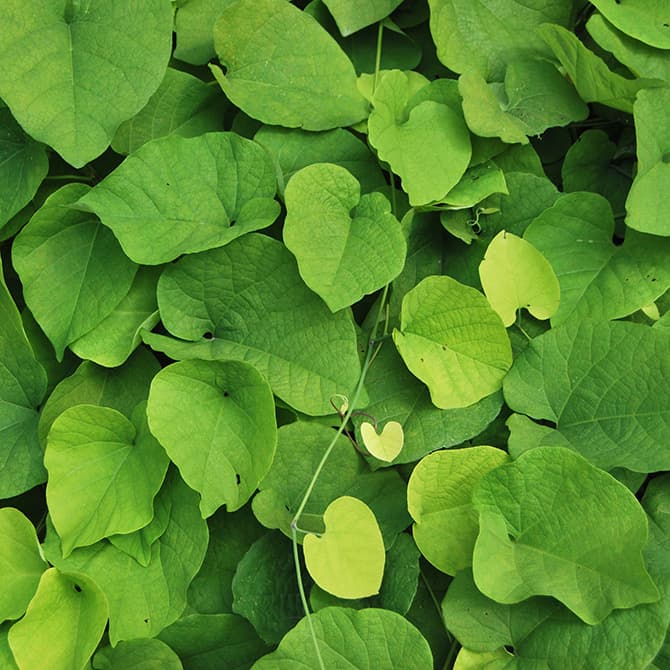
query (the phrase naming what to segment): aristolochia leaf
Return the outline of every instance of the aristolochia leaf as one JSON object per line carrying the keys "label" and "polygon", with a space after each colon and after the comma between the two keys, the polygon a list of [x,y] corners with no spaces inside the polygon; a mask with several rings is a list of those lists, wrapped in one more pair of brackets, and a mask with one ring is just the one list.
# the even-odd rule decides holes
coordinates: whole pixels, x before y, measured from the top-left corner
{"label": "aristolochia leaf", "polygon": [[393,461],[400,453],[402,449],[404,440],[402,425],[395,421],[390,421],[384,425],[382,432],[379,435],[372,424],[365,422],[360,425],[361,437],[366,448],[371,455],[380,460],[387,462]]}
{"label": "aristolochia leaf", "polygon": [[52,520],[62,540],[64,556],[68,556],[75,547],[89,545],[112,534],[132,532],[148,524],[153,516],[153,499],[160,488],[169,463],[167,456],[146,425],[145,404],[140,404],[134,413],[132,422],[115,409],[90,405],[80,405],[67,409],[53,423],[48,435],[45,462],[49,475],[47,487],[47,500]]}
{"label": "aristolochia leaf", "polygon": [[94,670],[155,670],[184,670],[178,655],[164,643],[156,639],[148,639],[147,638],[120,642],[116,647],[105,647],[96,652],[93,662]]}
{"label": "aristolochia leaf", "polygon": [[226,504],[228,510],[233,511],[243,506],[255,491],[272,464],[276,443],[276,424],[272,392],[266,380],[248,363],[236,361],[201,361],[195,360],[175,363],[163,368],[152,381],[147,411],[151,430],[165,448],[172,461],[178,466],[186,483],[201,493],[201,510],[204,517],[210,516],[221,504]]}
{"label": "aristolochia leaf", "polygon": [[333,312],[348,306],[387,284],[401,272],[405,261],[406,245],[399,223],[391,212],[391,205],[383,194],[374,193],[361,196],[359,182],[344,168],[333,164],[321,163],[305,167],[292,176],[286,187],[285,196],[287,211],[283,234],[286,246],[296,257],[301,275],[309,287],[321,296]]}
{"label": "aristolochia leaf", "polygon": [[382,20],[401,4],[401,0],[369,0],[365,3],[361,3],[354,0],[324,0],[324,3],[333,16],[342,35],[347,36],[367,26]]}
{"label": "aristolochia leaf", "polygon": [[[79,168],[101,154],[108,146],[118,126],[142,108],[161,82],[170,56],[172,29],[171,5],[163,0],[148,0],[138,3],[131,0],[90,0],[86,2],[39,0],[27,4],[22,0],[7,0],[3,5],[3,40],[0,50],[0,95],[24,129],[34,138],[53,146],[67,162]],[[37,43],[40,48],[26,48]]]}
{"label": "aristolochia leaf", "polygon": [[646,44],[662,49],[670,49],[670,31],[668,27],[668,8],[664,0],[633,0],[622,2],[615,0],[593,0],[592,4],[599,10],[606,19],[624,33]]}
{"label": "aristolochia leaf", "polygon": [[598,624],[613,610],[658,601],[659,593],[645,568],[642,552],[648,533],[646,517],[636,498],[626,487],[570,450],[559,447],[531,449],[514,462],[497,468],[483,477],[474,492],[473,503],[479,515],[480,530],[473,553],[473,575],[478,588],[487,596],[501,603],[516,603],[535,595],[551,595],[561,601],[586,623]]}
{"label": "aristolochia leaf", "polygon": [[401,329],[393,331],[393,338],[398,350],[411,372],[428,386],[434,404],[444,409],[468,406],[499,389],[512,361],[511,345],[503,323],[480,292],[446,276],[435,276],[424,279],[403,298]]}

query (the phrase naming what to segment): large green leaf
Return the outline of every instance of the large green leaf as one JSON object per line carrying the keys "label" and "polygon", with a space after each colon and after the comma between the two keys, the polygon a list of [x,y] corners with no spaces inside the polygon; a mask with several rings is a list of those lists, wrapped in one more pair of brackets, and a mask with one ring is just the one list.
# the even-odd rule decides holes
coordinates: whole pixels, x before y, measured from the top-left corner
{"label": "large green leaf", "polygon": [[[384,74],[376,88],[372,99],[373,109],[368,120],[369,140],[381,159],[389,163],[393,171],[401,177],[403,190],[407,193],[412,205],[422,205],[442,199],[460,180],[468,166],[471,156],[470,136],[459,108],[450,105],[443,99],[445,87],[451,103],[456,87],[447,87],[447,81],[436,82],[432,85],[427,82],[417,90],[415,81],[399,70],[393,70]],[[449,155],[449,161],[444,160],[445,155]]]}
{"label": "large green leaf", "polygon": [[284,637],[276,651],[262,658],[252,666],[252,670],[294,670],[297,666],[309,670],[317,670],[325,665],[328,670],[350,670],[354,668],[374,668],[378,670],[394,670],[399,667],[405,670],[425,670],[432,667],[432,654],[426,641],[416,628],[403,617],[391,611],[379,609],[364,609],[359,611],[338,607],[329,607],[311,615],[311,623],[319,647],[323,665],[318,662],[308,621],[304,618]]}
{"label": "large green leaf", "polygon": [[216,53],[214,48],[213,29],[215,23],[224,8],[234,0],[181,0],[177,3],[175,19],[176,46],[173,57],[194,65],[203,65],[215,57]]}
{"label": "large green leaf", "polygon": [[479,528],[476,512],[471,504],[472,492],[483,475],[510,460],[504,451],[486,446],[477,446],[470,448],[436,452],[423,458],[413,471],[408,484],[407,499],[408,509],[414,520],[413,531],[414,539],[422,554],[436,567],[447,574],[455,574],[472,563],[472,553]]}
{"label": "large green leaf", "polygon": [[283,232],[284,243],[296,257],[300,273],[306,284],[322,298],[333,312],[353,304],[365,296],[389,283],[402,271],[406,253],[406,245],[399,223],[391,212],[391,205],[383,194],[377,193],[361,195],[359,181],[343,167],[326,163],[307,166],[293,175],[287,185],[285,195],[287,212]]}
{"label": "large green leaf", "polygon": [[96,670],[183,670],[182,664],[178,656],[164,643],[155,639],[140,639],[120,642],[116,647],[105,647],[97,652],[93,660],[92,667]]}
{"label": "large green leaf", "polygon": [[108,619],[108,607],[105,596],[97,584],[85,575],[76,573],[64,573],[52,567],[41,576],[37,591],[29,606],[25,616],[9,630],[9,644],[20,670],[81,670],[92,655],[103,634]]}
{"label": "large green leaf", "polygon": [[561,196],[554,204],[539,215],[527,229],[524,237],[547,258],[559,279],[561,298],[558,310],[552,318],[552,324],[558,325],[570,318],[613,319],[628,315],[657,299],[670,287],[670,241],[628,230],[623,246],[612,243],[615,227],[611,207],[603,197],[593,193],[580,192]]}
{"label": "large green leaf", "polygon": [[558,446],[527,451],[515,461],[491,471],[480,480],[473,494],[473,504],[479,515],[480,530],[473,553],[473,575],[478,588],[486,595],[501,603],[516,603],[535,595],[550,595],[562,602],[586,623],[598,624],[613,610],[657,601],[661,595],[645,568],[642,552],[648,536],[646,517],[636,498],[626,487],[570,450]]}
{"label": "large green leaf", "polygon": [[0,622],[9,619],[16,619],[23,615],[38,586],[42,574],[48,567],[42,557],[35,529],[28,519],[17,509],[10,507],[0,508],[0,536],[2,540],[0,547]]}
{"label": "large green leaf", "polygon": [[47,486],[47,501],[52,521],[61,538],[64,557],[68,556],[75,547],[90,545],[105,537],[117,533],[128,533],[146,526],[154,516],[153,500],[163,481],[169,461],[163,449],[149,431],[146,419],[146,408],[142,402],[133,413],[132,422],[117,410],[93,405],[80,405],[67,409],[53,423],[48,435],[45,462],[49,475]]}
{"label": "large green leaf", "polygon": [[239,509],[248,501],[271,466],[276,446],[276,423],[272,393],[268,383],[252,365],[238,361],[202,361],[194,360],[175,363],[161,369],[152,382],[147,411],[151,430],[165,448],[170,458],[179,468],[186,483],[201,494],[201,510],[204,518],[209,516],[224,503],[229,511]]}
{"label": "large green leaf", "polygon": [[171,5],[163,0],[148,0],[139,4],[131,0],[91,0],[85,3],[59,0],[37,0],[26,5],[22,0],[8,0],[4,3],[3,40],[0,52],[0,95],[24,129],[34,138],[53,146],[67,162],[79,168],[107,149],[118,126],[142,108],[161,82],[170,56],[172,28]]}
{"label": "large green leaf", "polygon": [[158,300],[163,322],[170,333],[189,342],[185,343],[149,333],[144,338],[152,347],[169,352],[172,358],[237,359],[252,363],[268,380],[274,393],[300,411],[310,414],[326,414],[332,412],[330,398],[337,393],[348,394],[352,392],[360,372],[355,332],[350,315],[345,311],[333,315],[320,299],[304,285],[291,254],[281,243],[261,235],[246,235],[223,248],[183,258],[165,269],[158,286]]}
{"label": "large green leaf", "polygon": [[541,57],[546,57],[551,54],[543,42],[535,32],[535,28],[545,22],[567,25],[571,19],[572,7],[570,0],[557,0],[550,3],[513,0],[429,0],[431,33],[437,48],[437,55],[445,66],[458,73],[474,70],[488,81],[501,81],[507,64],[511,61]]}
{"label": "large green leaf", "polygon": [[[224,7],[214,29],[215,48],[226,72],[215,66],[211,68],[228,98],[250,116],[268,124],[315,131],[353,124],[367,117],[367,103],[357,89],[355,72],[352,64],[332,37],[310,16],[284,0],[238,0]],[[275,66],[280,60],[282,67]]]}
{"label": "large green leaf", "polygon": [[89,547],[75,549],[67,559],[63,558],[58,538],[52,527],[43,546],[48,561],[60,569],[85,573],[100,586],[109,604],[110,620],[109,636],[112,646],[121,640],[153,637],[178,618],[186,607],[186,592],[191,581],[201,565],[207,548],[208,534],[206,523],[201,517],[198,507],[198,496],[182,482],[176,470],[168,470],[165,483],[158,495],[156,505],[165,504],[169,511],[169,520],[165,531],[152,547],[151,560],[147,566],[143,566],[130,556],[108,543],[103,541]]}
{"label": "large green leaf", "polygon": [[46,479],[37,437],[38,408],[46,394],[47,377],[43,368],[37,360],[22,324],[21,317],[4,280],[2,264],[0,259],[0,499],[12,497],[30,489]]}
{"label": "large green leaf", "polygon": [[13,242],[12,259],[23,284],[25,299],[33,315],[54,346],[58,360],[62,360],[65,347],[100,323],[118,305],[129,290],[138,267],[126,257],[114,236],[94,215],[70,208],[72,204],[90,191],[89,187],[73,183],[65,186],[49,197]]}
{"label": "large green leaf", "polygon": [[663,0],[627,0],[623,2],[619,0],[592,0],[592,4],[615,26],[628,35],[649,45],[663,49],[670,49],[670,24],[667,5]]}
{"label": "large green leaf", "polygon": [[162,138],[141,147],[79,201],[79,206],[96,213],[118,238],[126,254],[138,263],[155,265],[170,261],[185,253],[192,253],[221,246],[248,232],[269,226],[279,214],[279,205],[273,200],[276,186],[273,166],[269,158],[258,145],[233,133],[210,133],[192,138],[185,138],[174,135]]}
{"label": "large green leaf", "polygon": [[369,0],[363,4],[354,0],[324,0],[324,3],[333,16],[342,35],[347,36],[383,19],[401,4],[402,0]]}
{"label": "large green leaf", "polygon": [[653,472],[670,468],[670,456],[665,446],[670,438],[670,362],[667,357],[668,335],[665,331],[627,322],[572,321],[532,340],[529,347],[517,358],[504,383],[505,398],[510,408],[536,418],[552,421],[574,449],[601,468],[625,467],[636,472]]}
{"label": "large green leaf", "polygon": [[446,409],[467,407],[498,390],[512,362],[511,346],[503,323],[480,292],[449,277],[427,277],[403,298],[401,329],[393,331],[393,338],[400,354],[411,372],[428,386],[434,405]]}

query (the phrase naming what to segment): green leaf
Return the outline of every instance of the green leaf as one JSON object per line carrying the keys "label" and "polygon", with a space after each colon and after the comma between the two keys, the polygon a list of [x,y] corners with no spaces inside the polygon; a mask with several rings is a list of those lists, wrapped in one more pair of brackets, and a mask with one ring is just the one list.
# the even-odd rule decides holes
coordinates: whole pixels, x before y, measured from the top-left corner
{"label": "green leaf", "polygon": [[170,261],[185,253],[192,253],[221,246],[248,232],[269,226],[279,214],[279,205],[273,200],[276,187],[273,167],[269,158],[258,145],[233,133],[210,133],[192,138],[185,138],[174,135],[161,138],[140,148],[82,198],[78,203],[81,207],[95,212],[114,233],[127,255],[138,263],[155,265]]}
{"label": "green leaf", "polygon": [[634,111],[637,145],[638,169],[626,202],[626,226],[642,232],[657,235],[670,236],[670,226],[667,221],[670,210],[662,194],[670,178],[670,115],[667,108],[670,103],[670,89],[659,89],[640,92],[634,106]]}
{"label": "green leaf", "polygon": [[384,609],[391,610],[403,615],[407,614],[416,596],[421,570],[420,561],[420,553],[413,539],[409,534],[401,533],[387,553],[382,583],[379,596],[379,605]]}
{"label": "green leaf", "polygon": [[5,507],[0,510],[0,535],[2,542],[0,549],[0,621],[19,618],[23,615],[38,586],[42,574],[48,567],[42,557],[35,529],[30,521],[17,508]]}
{"label": "green leaf", "polygon": [[401,4],[402,0],[370,0],[363,4],[354,0],[323,0],[328,9],[333,16],[342,35],[347,36],[352,34],[363,28],[380,21],[386,17]]}
{"label": "green leaf", "polygon": [[501,318],[507,328],[516,322],[517,310],[524,308],[537,319],[543,320],[552,317],[559,307],[560,295],[559,282],[549,262],[534,246],[522,238],[502,230],[489,244],[484,259],[479,267],[480,280],[488,301]]}
{"label": "green leaf", "polygon": [[558,447],[529,450],[511,464],[501,466],[481,479],[473,495],[473,504],[479,515],[480,531],[473,553],[473,575],[478,588],[486,595],[501,603],[516,603],[535,595],[552,595],[588,624],[599,624],[612,610],[658,601],[659,593],[645,568],[642,552],[648,533],[646,518],[634,495],[624,486],[570,450]]}
{"label": "green leaf", "polygon": [[[358,611],[339,607],[328,607],[312,615],[311,619],[324,665],[330,670],[349,670],[353,668],[374,668],[378,670],[393,670],[398,667],[407,670],[424,670],[432,666],[432,655],[426,641],[416,628],[403,617],[391,611],[378,609],[366,609]],[[284,637],[277,650],[259,660],[252,666],[252,670],[285,670],[301,666],[308,670],[317,670],[321,667],[317,658],[307,619],[302,619],[300,623]]]}
{"label": "green leaf", "polygon": [[41,670],[45,668],[56,670],[81,670],[93,653],[104,632],[108,616],[108,607],[103,593],[93,580],[82,574],[61,572],[53,567],[43,573],[36,593],[29,605],[25,616],[9,630],[9,644],[19,667],[23,670]]}
{"label": "green leaf", "polygon": [[8,638],[8,631],[11,624],[7,623],[5,624],[0,624],[0,663],[2,663],[1,667],[5,670],[19,670],[9,645]]}
{"label": "green leaf", "polygon": [[361,598],[379,593],[384,570],[385,558],[384,542],[374,514],[367,505],[360,500],[349,496],[342,496],[330,503],[324,513],[325,532],[319,536],[308,534],[304,537],[303,544],[306,567],[312,577],[319,586],[328,592],[342,598]]}
{"label": "green leaf", "polygon": [[144,339],[154,348],[169,350],[174,358],[236,359],[251,362],[268,380],[274,393],[298,410],[310,414],[326,414],[332,412],[329,398],[338,393],[351,394],[359,376],[360,366],[353,323],[347,311],[332,314],[323,302],[303,284],[291,253],[277,241],[261,235],[246,235],[223,248],[184,258],[166,268],[158,283],[158,300],[163,322],[170,333],[191,342],[180,344],[158,335],[145,335]]}
{"label": "green leaf", "polygon": [[111,534],[132,532],[146,526],[154,516],[153,500],[163,481],[169,462],[165,452],[149,431],[146,421],[145,405],[141,403],[133,413],[132,422],[117,410],[93,405],[81,405],[67,409],[53,423],[49,432],[44,464],[49,472],[47,487],[47,501],[52,521],[62,540],[63,552],[66,558],[76,547],[90,545]]}
{"label": "green leaf", "polygon": [[[251,117],[270,124],[315,131],[351,125],[367,117],[367,103],[357,90],[355,72],[352,64],[332,37],[310,16],[284,0],[240,0],[225,6],[214,28],[215,49],[227,72],[215,66],[209,66],[229,99]],[[276,67],[277,60],[281,60],[282,67]]]}
{"label": "green leaf", "polygon": [[306,284],[322,298],[334,313],[391,282],[402,271],[406,253],[406,245],[399,223],[391,212],[391,206],[385,196],[379,193],[360,195],[360,183],[344,168],[328,163],[311,165],[294,174],[286,187],[285,196],[287,212],[283,232],[285,245],[296,257],[301,275]]}
{"label": "green leaf", "polygon": [[568,0],[557,0],[551,3],[525,2],[521,0],[504,0],[494,3],[487,0],[429,0],[430,10],[430,27],[440,61],[448,68],[458,73],[474,71],[488,81],[501,81],[507,64],[515,60],[541,58],[551,56],[547,48],[534,29],[545,21],[567,26],[572,17],[572,3]]}
{"label": "green leaf", "polygon": [[246,618],[254,627],[259,636],[268,644],[277,644],[281,639],[300,619],[303,615],[302,605],[300,600],[291,543],[279,532],[265,534],[253,544],[239,561],[232,583],[233,602],[232,606],[233,612]]}
{"label": "green leaf", "polygon": [[[413,83],[406,74],[398,70],[392,70],[384,75],[374,91],[373,109],[368,120],[369,141],[377,151],[380,159],[388,162],[392,170],[401,177],[403,190],[408,194],[411,206],[422,205],[442,199],[460,180],[468,166],[471,156],[470,136],[459,109],[454,109],[436,96],[438,100],[431,99],[435,84],[426,84],[426,91],[418,97]],[[449,155],[449,161],[444,160],[445,153]]]}
{"label": "green leaf", "polygon": [[597,102],[631,114],[633,110],[633,102],[638,92],[644,88],[661,86],[664,82],[647,79],[627,79],[611,71],[603,60],[583,45],[575,35],[561,26],[546,24],[537,28],[537,32],[548,45],[567,72],[581,98],[587,103]]}
{"label": "green leaf", "polygon": [[422,554],[441,571],[453,575],[472,564],[472,554],[479,527],[476,513],[471,503],[472,493],[479,481],[486,473],[507,462],[509,458],[504,451],[486,446],[477,446],[464,449],[436,452],[423,458],[414,469],[408,483],[407,500],[409,512],[414,520],[413,531],[414,540]]}
{"label": "green leaf", "polygon": [[183,670],[182,664],[178,656],[164,643],[155,639],[140,639],[121,642],[115,647],[106,647],[98,651],[95,655],[92,666],[95,670]]}
{"label": "green leaf", "polygon": [[447,409],[469,406],[501,388],[503,379],[512,362],[511,346],[503,324],[481,293],[447,276],[426,278],[407,294],[403,300],[401,329],[393,331],[393,338],[400,354],[411,372],[428,386],[432,401],[436,406]]}
{"label": "green leaf", "polygon": [[220,93],[196,77],[176,69],[168,68],[163,81],[144,107],[134,116],[120,125],[112,140],[112,148],[118,153],[129,155],[146,143],[154,139],[174,134],[184,137],[193,137],[209,132],[223,130],[222,100]]}
{"label": "green leaf", "polygon": [[0,259],[0,499],[9,498],[24,492],[45,481],[46,475],[42,462],[42,455],[37,438],[38,407],[46,394],[47,379],[45,371],[37,360],[23,327],[20,315],[4,280],[2,264]]}
{"label": "green leaf", "polygon": [[68,184],[49,197],[15,239],[12,249],[12,260],[23,284],[25,299],[33,315],[54,346],[58,361],[62,360],[65,347],[96,326],[110,314],[128,292],[138,267],[126,257],[113,235],[91,214],[74,210],[69,206],[90,191],[89,187],[79,184]]}
{"label": "green leaf", "polygon": [[517,358],[504,383],[505,398],[510,408],[535,418],[553,421],[572,447],[600,468],[609,469],[619,466],[638,472],[651,472],[668,469],[670,462],[665,445],[670,437],[668,376],[664,370],[668,336],[664,331],[626,322],[572,321],[533,339],[528,348]]}
{"label": "green leaf", "polygon": [[486,162],[470,167],[465,173],[459,183],[447,193],[442,202],[450,208],[456,209],[471,208],[495,193],[508,194],[508,191],[503,171],[499,169],[493,161]]}
{"label": "green leaf", "polygon": [[120,640],[153,637],[178,618],[186,607],[186,592],[191,581],[200,568],[207,548],[208,534],[206,522],[201,518],[198,506],[198,496],[182,482],[175,470],[170,469],[155,505],[165,504],[169,510],[169,521],[165,531],[152,547],[151,561],[147,567],[142,566],[133,558],[105,541],[88,547],[75,549],[67,559],[63,559],[57,536],[53,530],[49,531],[43,547],[49,561],[60,569],[85,573],[100,586],[109,604],[110,618],[109,638],[113,646]]}
{"label": "green leaf", "polygon": [[248,501],[271,466],[276,446],[276,423],[271,389],[266,381],[252,365],[239,361],[193,361],[174,363],[161,370],[152,382],[147,411],[151,430],[165,448],[170,458],[179,468],[186,483],[201,494],[201,510],[204,518],[209,516],[225,503],[229,512],[238,509]]}
{"label": "green leaf", "polygon": [[10,111],[0,103],[0,229],[32,199],[48,170],[48,161],[45,148],[26,134],[14,119]]}
{"label": "green leaf", "polygon": [[159,321],[159,315],[156,294],[156,290],[160,269],[153,267],[140,267],[127,294],[111,313],[94,328],[70,344],[70,348],[79,358],[91,360],[99,365],[107,367],[116,367],[122,365],[141,342],[140,330],[153,328]]}
{"label": "green leaf", "polygon": [[387,463],[393,461],[400,453],[403,447],[404,439],[403,429],[401,424],[395,421],[390,421],[385,424],[381,433],[377,434],[375,427],[371,424],[367,422],[363,422],[360,426],[360,431],[363,442],[368,452],[374,457]]}
{"label": "green leaf", "polygon": [[622,2],[615,0],[592,0],[592,4],[603,14],[606,19],[624,33],[646,44],[663,49],[670,49],[670,27],[668,19],[667,6],[663,0],[628,0]]}
{"label": "green leaf", "polygon": [[175,58],[194,65],[202,65],[213,59],[216,54],[214,47],[213,30],[215,22],[226,6],[234,0],[185,0],[177,3],[175,19],[175,28],[177,43],[173,54]]}
{"label": "green leaf", "polygon": [[[27,7],[22,0],[8,0],[4,6],[4,39],[0,57],[0,97],[5,101],[20,124],[33,138],[51,145],[70,164],[81,167],[102,153],[108,146],[118,126],[142,108],[160,84],[170,56],[172,28],[172,7],[162,0],[148,0],[139,6],[131,0],[110,0],[106,2],[61,2],[54,0],[42,0]],[[40,49],[26,49],[29,44],[40,44]]]}

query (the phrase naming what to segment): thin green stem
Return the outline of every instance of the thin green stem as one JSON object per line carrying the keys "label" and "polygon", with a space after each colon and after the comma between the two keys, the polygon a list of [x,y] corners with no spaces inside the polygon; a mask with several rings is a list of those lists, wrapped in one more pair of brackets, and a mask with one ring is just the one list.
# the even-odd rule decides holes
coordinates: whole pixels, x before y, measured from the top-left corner
{"label": "thin green stem", "polygon": [[449,640],[453,640],[452,636],[448,630],[443,615],[442,609],[438,600],[430,584],[422,571],[421,570],[420,575],[423,583],[427,590],[435,608],[439,616],[445,630],[447,636]]}
{"label": "thin green stem", "polygon": [[88,177],[83,175],[71,174],[64,174],[62,175],[57,175],[47,176],[44,180],[51,181],[75,181],[86,182],[91,183],[94,179],[94,177]]}
{"label": "thin green stem", "polygon": [[460,647],[460,645],[456,639],[454,638],[451,645],[443,666],[443,670],[447,670],[453,667],[453,662],[456,655]]}
{"label": "thin green stem", "polygon": [[381,66],[382,45],[383,41],[383,23],[380,21],[378,25],[378,30],[376,51],[375,62],[375,69],[373,83],[372,93],[374,94],[378,81],[379,74]]}

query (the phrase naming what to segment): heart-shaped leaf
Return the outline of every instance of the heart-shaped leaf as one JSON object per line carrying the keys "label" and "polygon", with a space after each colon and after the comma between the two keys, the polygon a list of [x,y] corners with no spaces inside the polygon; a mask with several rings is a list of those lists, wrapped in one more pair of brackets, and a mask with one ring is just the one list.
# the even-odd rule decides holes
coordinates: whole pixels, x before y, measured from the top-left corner
{"label": "heart-shaped leaf", "polygon": [[314,164],[300,170],[290,179],[285,192],[287,212],[283,235],[286,246],[296,256],[301,276],[309,287],[320,295],[333,312],[348,306],[388,283],[402,271],[405,259],[406,245],[399,223],[391,212],[391,205],[381,193],[371,193],[361,197],[359,181],[344,168],[333,164]]}
{"label": "heart-shaped leaf", "polygon": [[322,589],[338,597],[352,599],[367,597],[378,593],[382,582],[385,560],[385,551],[382,536],[374,514],[367,505],[360,500],[349,496],[343,496],[331,502],[324,514],[325,533],[321,537],[311,534],[306,535],[303,542],[306,566],[311,576]]}
{"label": "heart-shaped leaf", "polygon": [[402,450],[404,439],[403,427],[398,421],[388,421],[384,427],[381,434],[378,435],[373,425],[367,422],[363,422],[360,427],[361,436],[365,446],[370,454],[376,458],[386,462],[390,462],[394,460]]}

